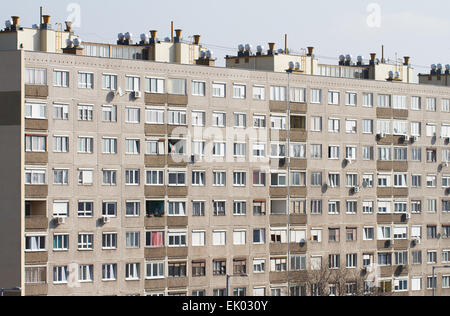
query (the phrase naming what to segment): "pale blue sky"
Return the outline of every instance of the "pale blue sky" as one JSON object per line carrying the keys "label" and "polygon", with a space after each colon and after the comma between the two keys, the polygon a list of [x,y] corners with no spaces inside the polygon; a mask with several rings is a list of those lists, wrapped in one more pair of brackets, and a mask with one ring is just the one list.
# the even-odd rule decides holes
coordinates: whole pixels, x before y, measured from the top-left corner
{"label": "pale blue sky", "polygon": [[[450,63],[450,1],[435,0],[421,1],[417,0],[375,1],[348,0],[334,1],[317,0],[311,1],[289,0],[234,0],[220,1],[178,0],[166,1],[144,0],[115,1],[97,0],[78,0],[74,1],[58,0],[21,0],[3,2],[1,18],[6,21],[12,15],[20,15],[22,26],[29,26],[39,22],[39,5],[44,6],[44,14],[52,15],[52,22],[64,22],[70,14],[67,10],[69,3],[79,3],[81,10],[81,27],[74,30],[86,41],[114,42],[119,32],[131,32],[137,39],[140,34],[153,29],[159,30],[159,38],[170,35],[170,20],[175,21],[175,27],[184,29],[184,38],[194,34],[202,34],[202,42],[210,47],[222,65],[225,54],[234,54],[239,43],[249,43],[255,46],[262,43],[267,49],[267,42],[275,41],[278,48],[284,47],[284,33],[289,35],[289,48],[296,50],[310,46],[316,46],[316,54],[320,57],[331,57],[331,60],[322,58],[322,62],[335,63],[339,54],[362,55],[367,58],[372,51],[381,55],[381,44],[386,45],[386,58],[395,58],[396,53],[401,57],[409,55],[413,64],[428,67],[432,63]],[[367,11],[367,6],[372,3],[377,3],[381,9],[381,28],[370,28],[366,20],[371,13]],[[416,68],[422,73],[428,69]]]}

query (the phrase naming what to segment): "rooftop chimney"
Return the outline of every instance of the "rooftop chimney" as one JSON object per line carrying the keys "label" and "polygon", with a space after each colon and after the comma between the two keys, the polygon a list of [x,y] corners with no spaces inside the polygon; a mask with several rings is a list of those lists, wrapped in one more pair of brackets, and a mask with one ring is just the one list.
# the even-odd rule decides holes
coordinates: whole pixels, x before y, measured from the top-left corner
{"label": "rooftop chimney", "polygon": [[314,52],[314,47],[307,47],[308,51],[307,57],[308,56],[310,57],[313,56]]}
{"label": "rooftop chimney", "polygon": [[181,41],[182,31],[181,29],[176,29],[175,31],[176,35],[174,39],[175,44],[176,43]]}
{"label": "rooftop chimney", "polygon": [[52,16],[48,15],[44,15],[42,16],[43,18],[43,23],[41,25],[41,29],[51,29],[50,18]]}
{"label": "rooftop chimney", "polygon": [[149,41],[150,44],[155,44],[156,42],[157,30],[150,30],[151,37]]}
{"label": "rooftop chimney", "polygon": [[376,57],[376,53],[371,53],[370,56],[371,56],[370,65],[375,65]]}
{"label": "rooftop chimney", "polygon": [[268,43],[269,46],[268,55],[272,55],[274,54],[275,44],[276,43]]}
{"label": "rooftop chimney", "polygon": [[66,26],[65,32],[71,32],[72,30],[72,24],[74,24],[70,21],[67,21],[65,22]]}
{"label": "rooftop chimney", "polygon": [[409,66],[410,62],[410,57],[406,56],[404,58],[404,64],[405,66]]}
{"label": "rooftop chimney", "polygon": [[19,18],[20,20],[19,16],[13,16],[11,17],[12,19],[12,25],[14,26],[18,26],[19,24]]}
{"label": "rooftop chimney", "polygon": [[201,36],[199,35],[195,35],[193,36],[194,40],[194,43],[195,45],[199,45]]}

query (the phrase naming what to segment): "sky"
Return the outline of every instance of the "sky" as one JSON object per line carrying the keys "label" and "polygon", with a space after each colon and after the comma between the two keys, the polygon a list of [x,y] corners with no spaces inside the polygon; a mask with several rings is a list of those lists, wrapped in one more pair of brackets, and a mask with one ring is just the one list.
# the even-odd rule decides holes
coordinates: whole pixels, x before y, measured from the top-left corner
{"label": "sky", "polygon": [[450,1],[436,0],[377,0],[346,0],[334,1],[316,0],[312,1],[294,0],[229,0],[225,1],[213,0],[173,0],[169,1],[139,0],[118,1],[94,0],[21,0],[2,3],[1,18],[5,21],[13,15],[21,16],[20,25],[27,26],[39,23],[39,6],[44,6],[44,13],[52,16],[52,23],[70,20],[77,22],[74,30],[86,41],[115,43],[118,33],[131,32],[137,41],[140,34],[156,28],[159,39],[170,35],[170,22],[174,21],[175,28],[183,29],[183,38],[187,39],[194,34],[202,34],[201,43],[212,50],[220,65],[224,65],[223,58],[227,55],[236,54],[238,44],[262,45],[267,49],[267,42],[275,42],[277,48],[284,48],[284,34],[288,34],[288,47],[294,51],[300,51],[308,46],[314,46],[316,55],[322,63],[337,63],[339,54],[350,54],[355,57],[361,55],[368,59],[370,53],[375,52],[381,55],[381,46],[385,44],[385,56],[392,60],[406,56],[411,56],[411,62],[418,72],[428,72],[431,64],[435,63],[450,64]]}

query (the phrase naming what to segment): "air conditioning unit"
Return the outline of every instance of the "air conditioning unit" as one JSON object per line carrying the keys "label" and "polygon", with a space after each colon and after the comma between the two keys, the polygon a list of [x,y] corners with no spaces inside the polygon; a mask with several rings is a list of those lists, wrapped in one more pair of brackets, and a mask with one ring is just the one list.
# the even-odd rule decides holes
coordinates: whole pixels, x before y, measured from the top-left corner
{"label": "air conditioning unit", "polygon": [[105,216],[104,215],[101,219],[102,224],[105,224],[110,223],[111,219],[109,217]]}
{"label": "air conditioning unit", "polygon": [[55,217],[55,222],[57,225],[61,225],[65,224],[65,218],[61,217]]}
{"label": "air conditioning unit", "polygon": [[417,237],[413,239],[413,241],[416,245],[420,245],[421,243],[421,238]]}
{"label": "air conditioning unit", "polygon": [[119,87],[116,93],[118,95],[121,97],[125,94],[124,93],[121,87]]}
{"label": "air conditioning unit", "polygon": [[408,142],[410,141],[410,136],[406,135],[405,137],[404,135],[404,140]]}
{"label": "air conditioning unit", "polygon": [[134,99],[138,99],[142,97],[142,93],[139,91],[134,91],[133,95]]}
{"label": "air conditioning unit", "polygon": [[359,186],[355,186],[357,187],[354,187],[354,192],[356,193],[360,193],[361,192],[361,188]]}
{"label": "air conditioning unit", "polygon": [[385,139],[386,137],[386,133],[381,133],[380,135],[381,139]]}
{"label": "air conditioning unit", "polygon": [[412,138],[413,142],[415,142],[419,141],[419,137],[417,136],[413,136]]}
{"label": "air conditioning unit", "polygon": [[440,165],[443,167],[444,167],[448,168],[449,166],[449,162],[444,162]]}

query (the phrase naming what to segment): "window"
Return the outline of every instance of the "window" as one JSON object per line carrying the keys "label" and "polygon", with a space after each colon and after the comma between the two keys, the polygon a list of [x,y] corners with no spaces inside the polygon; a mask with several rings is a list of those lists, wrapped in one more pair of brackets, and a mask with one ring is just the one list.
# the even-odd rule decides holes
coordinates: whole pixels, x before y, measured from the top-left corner
{"label": "window", "polygon": [[168,79],[167,84],[168,94],[175,95],[186,95],[186,80],[184,79]]}
{"label": "window", "polygon": [[357,147],[355,146],[346,146],[346,159],[353,161],[357,160]]}
{"label": "window", "polygon": [[205,246],[205,237],[206,233],[203,231],[193,231],[192,234],[192,246],[196,247],[200,247]]}
{"label": "window", "polygon": [[244,85],[237,84],[233,84],[233,98],[238,99],[245,99],[246,97],[246,86]]}
{"label": "window", "polygon": [[[213,275],[225,275],[226,273],[226,261],[224,260],[213,260]],[[215,290],[215,295],[217,290]]]}
{"label": "window", "polygon": [[159,109],[147,108],[145,114],[146,112],[146,123],[149,124],[158,125],[162,125],[164,124],[164,120],[165,110],[163,109]]}
{"label": "window", "polygon": [[125,111],[125,119],[126,123],[133,124],[139,124],[140,122],[140,109],[138,108],[126,107]]}
{"label": "window", "polygon": [[259,171],[253,171],[253,185],[256,186],[265,186],[266,182],[266,173],[258,170]]}
{"label": "window", "polygon": [[261,100],[261,101],[266,99],[266,88],[262,86],[254,86],[253,89],[253,100]]}
{"label": "window", "polygon": [[38,252],[45,251],[46,249],[46,236],[26,236],[25,239],[25,251],[28,252]]}
{"label": "window", "polygon": [[389,95],[378,95],[378,107],[390,108],[391,106],[391,96]]}
{"label": "window", "polygon": [[310,155],[312,159],[321,159],[322,157],[322,145],[320,144],[312,144],[310,148]]}
{"label": "window", "polygon": [[271,86],[270,89],[270,100],[273,101],[286,101],[286,87],[275,86]]}
{"label": "window", "polygon": [[322,214],[322,200],[312,200],[311,203],[311,214]]}
{"label": "window", "polygon": [[[233,146],[233,155],[236,157],[246,157],[246,143],[234,143]],[[263,146],[256,144],[256,148],[257,152],[255,153],[261,153],[261,150],[265,157],[265,144],[261,145]],[[221,148],[219,148],[218,152],[224,154],[220,155],[219,153],[219,156],[225,156],[225,143],[219,143]],[[216,152],[213,146],[213,154]],[[213,143],[216,144],[218,143]]]}
{"label": "window", "polygon": [[46,184],[46,170],[44,169],[26,169],[25,172],[25,184],[30,185],[42,185]]}
{"label": "window", "polygon": [[246,186],[246,172],[234,172],[233,175],[233,185],[236,186],[242,186],[240,187]]}
{"label": "window", "polygon": [[[306,130],[306,116],[295,115],[291,115],[290,121],[290,125],[291,129],[298,130]],[[276,127],[275,129],[286,129],[285,122],[281,121],[281,123],[280,127]],[[273,128],[273,123],[272,126]]]}
{"label": "window", "polygon": [[258,216],[262,216],[266,214],[266,201],[254,201],[253,204],[253,215]]}
{"label": "window", "polygon": [[205,216],[205,202],[201,201],[193,201],[192,204],[192,215],[196,217],[203,216]]}
{"label": "window", "polygon": [[192,111],[192,126],[198,126],[200,127],[205,126],[205,116],[206,118],[205,112],[197,111]]}
{"label": "window", "polygon": [[164,232],[154,231],[150,232],[146,232],[146,247],[159,248],[164,247],[165,245],[164,236]]}
{"label": "window", "polygon": [[408,135],[408,122],[406,121],[394,121],[393,124],[393,131],[394,135],[400,135],[405,136],[403,135]]}
{"label": "window", "polygon": [[436,130],[436,126],[435,124],[431,124],[427,123],[426,126],[426,131],[427,137],[435,137],[437,135]]}
{"label": "window", "polygon": [[[214,142],[213,145],[213,156],[218,157],[225,157],[226,153],[226,143],[222,142]],[[237,145],[236,143],[234,147],[236,151]]]}
{"label": "window", "polygon": [[340,265],[340,255],[338,254],[331,254],[333,255],[329,255],[329,269],[339,269]]}
{"label": "window", "polygon": [[93,282],[93,274],[94,266],[92,265],[79,265],[78,274],[78,281],[82,283],[88,283]]}
{"label": "window", "polygon": [[322,130],[322,117],[311,117],[311,131],[317,132],[321,132]]}
{"label": "window", "polygon": [[117,264],[103,264],[102,267],[102,280],[105,281],[113,281],[117,280]]}
{"label": "window", "polygon": [[165,272],[165,266],[164,262],[151,262],[146,264],[146,279],[160,279],[164,278]]}
{"label": "window", "polygon": [[192,95],[195,96],[205,96],[206,83],[203,81],[192,81]]}
{"label": "window", "polygon": [[253,273],[264,273],[265,271],[265,259],[254,259],[253,262]]}
{"label": "window", "polygon": [[140,202],[138,201],[126,201],[125,206],[126,206],[125,215],[128,217],[139,217],[140,215]]}
{"label": "window", "polygon": [[94,208],[94,203],[90,201],[79,201],[78,204],[78,217],[91,217],[93,216]]}
{"label": "window", "polygon": [[69,106],[66,104],[56,104],[56,103],[53,105],[54,109],[54,114],[53,118],[56,120],[68,120],[69,118]]}
{"label": "window", "polygon": [[306,158],[306,144],[292,144],[291,142],[290,155],[291,158],[304,159]]}
{"label": "window", "polygon": [[253,118],[254,123],[253,127],[256,128],[261,129],[266,128],[266,116],[264,115],[254,115]]}
{"label": "window", "polygon": [[93,81],[94,77],[93,73],[78,72],[78,88],[81,89],[93,89]]}
{"label": "window", "polygon": [[417,265],[421,265],[422,263],[422,251],[412,251],[412,264]]}
{"label": "window", "polygon": [[46,136],[42,136],[26,135],[25,138],[25,146],[26,152],[46,152],[47,145],[46,144],[46,140],[47,140]]}
{"label": "window", "polygon": [[271,186],[274,187],[283,187],[287,185],[287,174],[285,173],[271,173]]}
{"label": "window", "polygon": [[213,126],[218,127],[225,127],[226,123],[226,113],[216,112],[214,112],[213,115]]}
{"label": "window", "polygon": [[336,188],[340,186],[340,174],[338,173],[330,173],[328,177],[328,186],[331,188]]}
{"label": "window", "polygon": [[393,101],[392,107],[395,109],[400,109],[407,110],[407,105],[406,96],[401,96],[395,95],[392,97]]}
{"label": "window", "polygon": [[234,259],[233,262],[233,274],[236,275],[241,275],[246,273],[247,272],[246,265],[247,267],[247,263],[245,259],[241,260],[242,259]]}
{"label": "window", "polygon": [[236,245],[245,245],[246,243],[246,231],[244,230],[235,230],[233,233],[233,244]]}
{"label": "window", "polygon": [[411,97],[411,110],[420,111],[421,109],[421,97],[416,96],[412,96],[414,97]]}
{"label": "window", "polygon": [[279,258],[271,258],[271,272],[282,272],[287,271],[287,258],[285,257],[281,257]]}
{"label": "window", "polygon": [[357,102],[357,94],[352,92],[347,92],[346,95],[346,105],[349,106],[356,106]]}
{"label": "window", "polygon": [[179,202],[169,201],[168,204],[168,215],[171,216],[186,216],[186,203],[184,202]]}
{"label": "window", "polygon": [[334,118],[329,118],[328,121],[328,131],[331,133],[339,133],[340,131],[340,119]]}
{"label": "window", "polygon": [[374,202],[372,201],[364,201],[363,204],[363,214],[373,214],[374,210]]}
{"label": "window", "polygon": [[213,97],[221,98],[225,98],[226,94],[226,84],[224,83],[213,83],[212,86],[212,93]]}
{"label": "window", "polygon": [[240,113],[234,113],[234,127],[237,128],[245,128],[246,126],[246,114]]}
{"label": "window", "polygon": [[329,147],[328,145],[328,159],[332,159],[335,160],[340,159],[341,153],[341,147],[339,146],[334,145],[330,145]]}
{"label": "window", "polygon": [[329,201],[328,204],[328,213],[331,215],[335,215],[340,214],[340,201]]}
{"label": "window", "polygon": [[140,183],[140,170],[138,169],[129,169],[125,170],[125,184],[128,185],[139,185]]}
{"label": "window", "polygon": [[117,233],[103,233],[102,236],[102,249],[106,250],[110,250],[117,249]]}
{"label": "window", "polygon": [[329,242],[340,242],[340,229],[338,228],[329,228]]}
{"label": "window", "polygon": [[363,120],[362,123],[363,127],[363,131],[362,132],[366,134],[373,134],[373,120]]}
{"label": "window", "polygon": [[291,172],[291,185],[295,187],[302,187],[306,186],[306,172],[300,172],[295,171]]}
{"label": "window", "polygon": [[377,134],[381,135],[383,134],[387,135],[391,134],[391,122],[387,120],[377,120]]}
{"label": "window", "polygon": [[421,162],[422,152],[421,148],[412,148],[411,151],[411,160],[417,162]]}
{"label": "window", "polygon": [[357,254],[347,254],[346,257],[346,268],[351,269],[357,268]]}
{"label": "window", "polygon": [[224,201],[213,201],[213,212],[214,216],[225,216],[226,214],[226,208],[225,210],[226,202]]}
{"label": "window", "polygon": [[69,87],[69,73],[68,71],[58,70],[54,70],[53,75],[53,85],[56,87]]}
{"label": "window", "polygon": [[442,99],[442,112],[446,112],[446,113],[450,112],[450,99]]}
{"label": "window", "polygon": [[164,146],[165,148],[165,140],[153,140],[150,139],[146,140],[146,155],[151,155],[155,156],[160,155],[164,155],[165,151]]}
{"label": "window", "polygon": [[254,229],[253,232],[253,243],[256,244],[265,244],[266,242],[266,230],[264,229]]}
{"label": "window", "polygon": [[169,171],[168,174],[168,180],[169,186],[185,186],[186,184],[186,172],[182,171]]}
{"label": "window", "polygon": [[357,132],[357,121],[355,120],[346,120],[346,133],[351,134],[356,134]]}
{"label": "window", "polygon": [[140,248],[140,233],[138,232],[126,232],[125,239],[125,247],[130,249],[131,248],[137,249]]}
{"label": "window", "polygon": [[89,234],[83,233],[78,235],[78,250],[93,250],[94,246],[94,236],[93,234]]}
{"label": "window", "polygon": [[430,264],[437,264],[437,252],[435,251],[428,251],[427,256],[427,263]]}
{"label": "window", "polygon": [[349,214],[356,214],[357,212],[357,205],[358,205],[357,201],[346,201],[346,213]]}
{"label": "window", "polygon": [[93,152],[93,148],[94,138],[92,137],[78,137],[78,153],[88,154],[92,154]]}
{"label": "window", "polygon": [[271,146],[271,157],[274,158],[285,158],[286,156],[286,144],[276,144],[272,143]]}
{"label": "window", "polygon": [[115,170],[102,170],[102,185],[114,186],[117,185],[117,171]]}
{"label": "window", "polygon": [[46,119],[46,111],[47,105],[44,103],[25,102],[25,118],[30,119]]}
{"label": "window", "polygon": [[130,92],[139,91],[140,91],[140,77],[134,76],[126,76],[126,91]]}
{"label": "window", "polygon": [[169,230],[168,235],[168,246],[171,247],[186,247],[187,245],[187,236],[186,232],[170,232]]}
{"label": "window", "polygon": [[102,216],[112,217],[116,217],[117,215],[117,202],[103,202],[102,205]]}
{"label": "window", "polygon": [[225,186],[226,184],[226,172],[218,171],[213,171],[213,186]]}
{"label": "window", "polygon": [[306,90],[305,88],[301,88],[295,87],[290,89],[290,101],[293,102],[300,103],[304,103],[306,100]]}
{"label": "window", "polygon": [[102,89],[107,90],[117,90],[117,75],[107,74],[103,74],[102,77]]}
{"label": "window", "polygon": [[381,161],[390,161],[392,160],[391,155],[391,151],[393,150],[389,147],[384,147],[380,146],[379,148],[378,146],[378,160]]}
{"label": "window", "polygon": [[192,185],[195,186],[205,186],[205,172],[203,171],[193,171],[192,174]]}
{"label": "window", "polygon": [[426,101],[426,110],[432,112],[436,112],[436,98],[427,98]]}
{"label": "window", "polygon": [[248,204],[244,201],[234,201],[233,204],[233,215],[238,216],[242,216],[246,215],[247,205]]}
{"label": "window", "polygon": [[67,266],[56,266],[54,267],[53,268],[53,283],[56,284],[66,284],[68,281],[69,274],[69,270]]}
{"label": "window", "polygon": [[117,120],[117,108],[116,106],[104,105],[102,107],[102,121],[105,122],[116,122]]}
{"label": "window", "polygon": [[427,175],[427,187],[430,188],[435,188],[437,185],[437,177],[434,175]]}
{"label": "window", "polygon": [[127,263],[125,266],[125,279],[128,280],[139,280],[140,278],[140,264],[138,263]]}
{"label": "window", "polygon": [[322,90],[318,89],[311,89],[311,96],[310,101],[311,103],[320,104],[322,103]]}
{"label": "window", "polygon": [[339,105],[340,97],[340,93],[336,91],[329,91],[328,94],[328,104],[333,105]]}
{"label": "window", "polygon": [[105,154],[117,154],[117,139],[115,138],[108,138],[104,137],[103,139],[102,137],[102,153]]}
{"label": "window", "polygon": [[366,241],[371,241],[375,239],[374,230],[374,228],[372,227],[364,227],[363,230],[363,240]]}
{"label": "window", "polygon": [[25,84],[28,85],[47,85],[47,71],[46,69],[32,68],[26,68],[25,71]]}
{"label": "window", "polygon": [[146,78],[146,92],[157,94],[163,94],[165,90],[165,80],[160,78]]}
{"label": "window", "polygon": [[365,107],[373,107],[374,103],[374,98],[372,93],[363,93],[363,101],[362,106]]}
{"label": "window", "polygon": [[213,231],[213,246],[224,246],[226,243],[226,232],[224,231]]}

